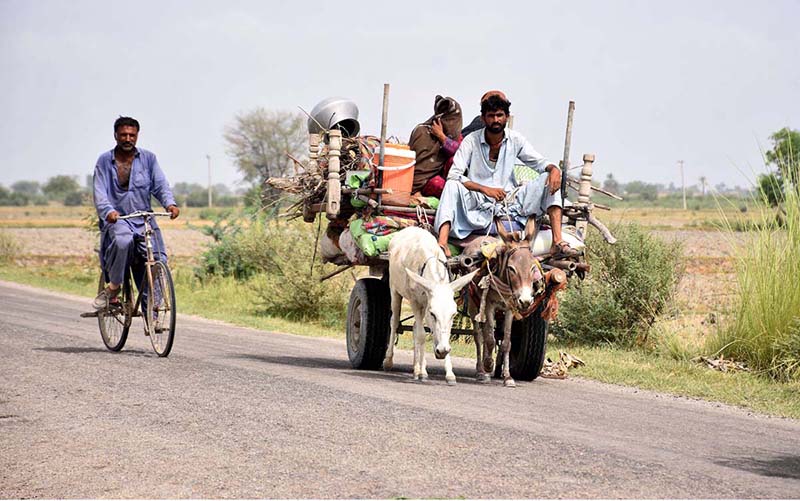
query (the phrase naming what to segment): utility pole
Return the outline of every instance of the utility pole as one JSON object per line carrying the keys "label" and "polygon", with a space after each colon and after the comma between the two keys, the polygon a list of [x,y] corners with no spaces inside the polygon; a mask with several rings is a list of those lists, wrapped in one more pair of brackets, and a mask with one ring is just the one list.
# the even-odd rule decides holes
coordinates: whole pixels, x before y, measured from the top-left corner
{"label": "utility pole", "polygon": [[208,163],[208,206],[210,209],[213,205],[212,200],[212,195],[211,172],[211,158],[209,154],[206,155],[206,156]]}
{"label": "utility pole", "polygon": [[680,170],[682,187],[683,199],[683,209],[687,211],[686,196],[686,189],[684,173],[684,161],[682,160],[678,160]]}

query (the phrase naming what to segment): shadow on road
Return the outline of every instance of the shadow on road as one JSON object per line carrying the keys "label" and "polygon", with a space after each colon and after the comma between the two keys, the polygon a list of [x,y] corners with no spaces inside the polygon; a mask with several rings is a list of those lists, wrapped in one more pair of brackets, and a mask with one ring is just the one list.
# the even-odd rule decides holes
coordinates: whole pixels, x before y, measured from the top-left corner
{"label": "shadow on road", "polygon": [[722,459],[714,462],[720,465],[750,472],[763,476],[795,479],[800,480],[800,456],[794,455],[783,455],[770,458],[742,457],[727,459]]}
{"label": "shadow on road", "polygon": [[[443,369],[428,367],[429,380],[425,382],[417,381],[413,379],[413,370],[411,364],[400,364],[394,366],[392,370],[388,372],[378,371],[366,371],[352,370],[347,373],[354,376],[371,379],[383,379],[395,382],[417,384],[445,383],[445,373]],[[480,383],[474,378],[474,372],[467,369],[463,370],[454,368],[454,373],[457,379],[457,384],[467,384],[483,386],[490,386],[490,384]],[[493,379],[491,384],[499,384],[499,380]]]}
{"label": "shadow on road", "polygon": [[350,365],[348,361],[326,358],[304,357],[282,356],[275,356],[248,354],[236,354],[227,358],[243,359],[247,359],[261,362],[309,368],[330,369],[349,369]]}
{"label": "shadow on road", "polygon": [[53,352],[71,354],[94,353],[105,353],[123,355],[135,355],[139,356],[143,355],[148,356],[150,355],[155,356],[153,353],[142,350],[125,350],[118,352],[113,352],[107,349],[91,347],[44,347],[42,348],[34,348],[35,351]]}
{"label": "shadow on road", "polygon": [[[382,379],[402,383],[418,383],[411,378],[412,368],[411,364],[398,364],[389,372],[380,371],[354,370],[348,360],[312,357],[278,356],[248,354],[237,354],[227,357],[232,359],[249,360],[267,363],[307,368],[337,370],[353,376],[369,379]],[[453,368],[459,383],[474,384],[482,384],[474,380],[474,370]],[[444,381],[444,369],[440,367],[429,367],[428,370],[430,378],[429,382]]]}

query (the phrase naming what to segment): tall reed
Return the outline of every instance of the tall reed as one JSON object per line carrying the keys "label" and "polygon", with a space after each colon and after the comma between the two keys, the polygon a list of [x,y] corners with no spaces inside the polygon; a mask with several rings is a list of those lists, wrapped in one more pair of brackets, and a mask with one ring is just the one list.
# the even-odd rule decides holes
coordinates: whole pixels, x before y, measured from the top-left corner
{"label": "tall reed", "polygon": [[[777,210],[770,207],[763,192],[759,195],[764,201],[756,229],[748,234],[753,240],[737,247],[735,266],[737,288],[730,322],[709,340],[708,350],[748,363],[752,368],[763,372],[778,380],[800,380],[800,188],[789,183],[790,176],[784,175],[784,201]],[[726,220],[727,237],[737,240],[743,234],[734,232],[736,223]],[[788,169],[798,169],[799,165],[783,165]]]}

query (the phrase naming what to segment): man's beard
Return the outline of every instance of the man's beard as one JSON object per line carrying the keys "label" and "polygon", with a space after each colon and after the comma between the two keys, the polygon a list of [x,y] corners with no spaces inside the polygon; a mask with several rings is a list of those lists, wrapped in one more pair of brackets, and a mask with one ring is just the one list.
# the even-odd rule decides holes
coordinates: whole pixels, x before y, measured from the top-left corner
{"label": "man's beard", "polygon": [[499,123],[494,123],[488,127],[489,131],[493,133],[499,133],[503,131],[505,127],[505,124]]}

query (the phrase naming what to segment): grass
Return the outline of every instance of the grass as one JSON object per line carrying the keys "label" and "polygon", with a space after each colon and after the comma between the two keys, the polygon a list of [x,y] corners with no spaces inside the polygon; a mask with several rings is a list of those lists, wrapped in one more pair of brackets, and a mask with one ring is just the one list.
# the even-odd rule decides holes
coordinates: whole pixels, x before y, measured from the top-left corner
{"label": "grass", "polygon": [[[575,369],[570,374],[608,383],[627,385],[655,391],[721,402],[744,407],[760,413],[800,419],[800,383],[778,383],[751,373],[722,373],[706,369],[688,360],[698,348],[686,346],[682,340],[667,340],[653,352],[637,349],[629,350],[610,346],[592,347],[569,346],[552,341],[547,356],[556,360],[558,350],[564,350],[587,361],[586,367]],[[332,327],[316,322],[294,322],[261,314],[251,300],[252,292],[251,285],[228,278],[213,278],[199,288],[189,262],[176,262],[175,267],[176,290],[180,313],[188,313],[252,328],[310,336],[344,339],[343,327]],[[6,265],[0,266],[0,279],[24,283],[35,286],[79,295],[89,298],[96,293],[97,265],[91,258],[55,269],[45,266],[28,265],[24,268]],[[474,345],[460,341],[453,343],[453,355],[470,358],[474,357]],[[399,349],[411,349],[411,336],[400,336]],[[342,357],[346,356],[343,348]]]}
{"label": "grass", "polygon": [[627,350],[608,346],[596,347],[568,347],[555,345],[552,349],[561,348],[587,362],[586,366],[571,370],[570,374],[608,383],[632,386],[644,389],[702,399],[717,401],[747,408],[760,413],[800,419],[800,382],[788,383],[776,383],[766,378],[748,372],[725,373],[707,369],[695,363],[656,356],[640,350]]}
{"label": "grass", "polygon": [[[785,212],[784,223],[779,223],[775,216],[776,211],[768,208],[761,211],[759,223],[753,233],[755,238],[750,245],[742,246],[736,255],[735,268],[737,287],[731,322],[709,341],[709,349],[748,363],[752,367],[768,374],[775,379],[800,382],[800,205],[800,190],[787,184],[785,188],[785,200],[782,207]],[[737,221],[733,220],[728,224],[728,236],[733,239]]]}

